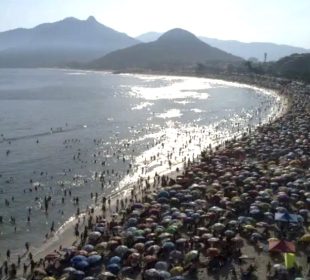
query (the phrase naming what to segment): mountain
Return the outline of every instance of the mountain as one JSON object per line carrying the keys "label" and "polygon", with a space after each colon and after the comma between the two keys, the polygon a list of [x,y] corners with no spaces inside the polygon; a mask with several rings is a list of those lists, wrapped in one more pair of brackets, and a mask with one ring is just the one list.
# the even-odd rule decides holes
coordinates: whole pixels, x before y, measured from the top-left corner
{"label": "mountain", "polygon": [[149,32],[142,34],[134,38],[142,42],[146,43],[154,41],[155,41],[164,33],[156,32]]}
{"label": "mountain", "polygon": [[0,67],[27,67],[50,66],[62,66],[72,61],[79,62],[89,61],[101,56],[109,52],[136,44],[139,42],[123,33],[118,32],[96,21],[95,17],[90,17],[86,20],[79,20],[75,18],[67,18],[59,22],[41,24],[31,29],[24,29],[20,28],[0,33]]}
{"label": "mountain", "polygon": [[92,68],[123,71],[134,70],[176,71],[195,67],[199,63],[229,63],[242,61],[242,59],[220,50],[212,47],[204,43],[191,33],[179,28],[168,31],[161,36],[155,42],[143,43],[127,48],[110,53],[101,58],[94,61],[88,65]]}
{"label": "mountain", "polygon": [[271,67],[272,71],[272,73],[281,76],[291,79],[293,79],[302,80],[307,82],[310,83],[310,53],[306,53],[308,54],[294,54],[283,58],[274,63]]}
{"label": "mountain", "polygon": [[265,60],[264,59],[264,53],[267,53],[267,61],[275,61],[285,56],[290,55],[294,53],[305,53],[310,52],[309,50],[303,48],[286,45],[282,45],[271,43],[259,42],[247,43],[231,40],[221,40],[210,38],[204,37],[200,37],[201,40],[211,45],[220,49],[231,53],[235,55],[243,57],[244,59],[255,58],[261,61]]}
{"label": "mountain", "polygon": [[[212,46],[237,56],[239,56],[245,59],[253,58],[253,57],[261,61],[265,60],[264,59],[264,53],[267,53],[267,61],[275,61],[285,56],[290,55],[294,53],[309,53],[310,50],[308,49],[286,45],[282,45],[271,43],[258,42],[248,43],[232,40],[222,40],[200,36],[199,39],[208,44]],[[155,32],[149,32],[141,35],[135,38],[143,42],[149,42],[157,40],[161,35],[161,33]]]}

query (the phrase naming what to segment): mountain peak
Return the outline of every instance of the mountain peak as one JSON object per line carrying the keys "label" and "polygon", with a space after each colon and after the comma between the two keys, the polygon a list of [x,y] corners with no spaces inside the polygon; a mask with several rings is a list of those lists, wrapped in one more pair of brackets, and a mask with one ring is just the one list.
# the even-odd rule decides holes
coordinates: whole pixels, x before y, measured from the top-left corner
{"label": "mountain peak", "polygon": [[90,16],[87,18],[87,22],[97,22],[97,21],[94,16]]}
{"label": "mountain peak", "polygon": [[198,40],[198,38],[193,34],[188,31],[185,30],[180,28],[177,28],[170,30],[165,33],[161,36],[159,37],[158,41],[185,41],[194,40]]}

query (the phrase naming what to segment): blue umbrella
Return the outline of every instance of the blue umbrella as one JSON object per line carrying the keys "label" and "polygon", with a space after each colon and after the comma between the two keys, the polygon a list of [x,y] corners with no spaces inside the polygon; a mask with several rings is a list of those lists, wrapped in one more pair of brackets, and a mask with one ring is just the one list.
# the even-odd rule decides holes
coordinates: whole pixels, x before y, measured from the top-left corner
{"label": "blue umbrella", "polygon": [[116,255],[120,256],[118,257],[123,257],[125,253],[129,250],[127,246],[123,245],[119,245],[114,251]]}
{"label": "blue umbrella", "polygon": [[169,201],[169,199],[165,197],[159,197],[157,200],[157,202],[163,204],[164,203],[168,203]]}
{"label": "blue umbrella", "polygon": [[88,244],[84,246],[83,249],[84,250],[88,252],[90,252],[94,250],[94,246],[90,244]]}
{"label": "blue umbrella", "polygon": [[112,263],[108,265],[107,268],[108,271],[116,275],[118,274],[121,268],[119,264],[115,263]]}
{"label": "blue umbrella", "polygon": [[169,242],[165,242],[162,247],[165,251],[166,250],[171,251],[175,249],[175,244],[173,242],[167,241]]}
{"label": "blue umbrella", "polygon": [[121,258],[117,256],[113,256],[111,259],[110,257],[109,264],[120,264],[121,262]]}
{"label": "blue umbrella", "polygon": [[87,261],[87,257],[82,255],[77,255],[75,256],[71,259],[71,263],[79,262],[83,261]]}
{"label": "blue umbrella", "polygon": [[76,269],[81,270],[86,270],[89,266],[89,265],[88,261],[78,261],[80,262],[75,262],[73,265]]}
{"label": "blue umbrella", "polygon": [[169,198],[170,196],[169,192],[165,191],[160,191],[158,195],[158,198],[165,197],[165,198]]}
{"label": "blue umbrella", "polygon": [[154,240],[150,240],[146,242],[145,242],[144,246],[145,244],[145,248],[147,248],[155,244],[155,241]]}
{"label": "blue umbrella", "polygon": [[127,222],[127,223],[129,227],[133,227],[133,226],[137,225],[138,220],[135,218],[129,218]]}
{"label": "blue umbrella", "polygon": [[134,238],[134,242],[137,243],[144,243],[146,239],[144,236],[137,236],[135,237]]}
{"label": "blue umbrella", "polygon": [[168,263],[163,261],[158,261],[155,265],[155,269],[160,270],[167,271],[168,269]]}
{"label": "blue umbrella", "polygon": [[100,255],[91,255],[93,256],[89,256],[88,259],[88,263],[91,265],[95,265],[101,262],[102,258]]}
{"label": "blue umbrella", "polygon": [[164,280],[168,280],[171,276],[171,274],[169,272],[165,271],[161,271],[163,270],[159,271],[159,274],[160,278]]}

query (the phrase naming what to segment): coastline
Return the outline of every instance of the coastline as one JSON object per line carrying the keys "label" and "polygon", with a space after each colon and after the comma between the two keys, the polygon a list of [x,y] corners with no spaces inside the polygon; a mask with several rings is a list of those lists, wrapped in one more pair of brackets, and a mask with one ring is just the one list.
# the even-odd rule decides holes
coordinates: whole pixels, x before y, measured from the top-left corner
{"label": "coastline", "polygon": [[[35,252],[33,255],[34,259],[38,260],[45,257],[45,255],[59,250],[60,246],[64,248],[69,247],[78,242],[78,239],[74,237],[74,228],[77,221],[83,219],[83,215],[87,219],[90,215],[85,212],[82,212],[79,217],[73,216],[68,220],[55,232],[54,236],[51,237],[38,248],[33,248]],[[212,79],[212,81],[225,82],[225,84],[229,85],[245,87],[250,87],[256,90],[269,91],[271,90],[273,94],[275,94],[282,98],[281,102],[282,106],[281,111],[276,114],[272,119],[260,125],[264,125],[267,123],[275,121],[286,113],[289,107],[286,99],[277,92],[274,88],[260,87],[257,84],[241,83],[237,81],[230,81],[218,78],[213,78],[198,76],[194,76],[183,74],[179,75],[175,73],[147,73],[143,72],[125,73],[121,72],[116,74],[134,74],[152,76],[166,76],[185,77],[183,78],[192,77],[206,79]],[[111,221],[114,213],[115,213],[116,201],[121,199],[130,198],[130,190],[134,189],[136,182],[133,182],[117,191],[112,190],[108,197],[111,199],[111,208],[106,211],[107,221]],[[184,162],[180,162],[173,165],[171,169],[165,168],[157,175],[162,176],[166,176],[174,179],[184,171]],[[221,147],[221,143],[231,140],[234,138],[237,139],[241,137],[245,131],[239,133],[239,136],[233,136],[229,138],[221,138],[217,140],[217,143],[214,143],[212,147],[212,151],[215,151],[216,149]],[[100,205],[97,202],[97,205],[93,205],[94,211],[93,216],[98,216],[102,214]],[[152,179],[156,173],[152,172],[142,177],[146,179],[149,175]],[[75,69],[68,69],[64,68],[63,70],[77,70]],[[102,195],[99,195],[99,202],[102,197]],[[150,180],[150,184],[152,184],[154,180]],[[174,171],[179,168],[179,172]],[[89,72],[94,70],[85,70]],[[94,71],[98,73],[103,71]],[[197,158],[198,162],[199,158]]]}
{"label": "coastline", "polygon": [[[62,247],[71,247],[72,243],[79,240],[74,238],[74,225],[78,219],[76,218],[67,224],[60,228],[59,232],[56,232],[55,237],[51,238],[50,242],[52,243],[48,242],[41,247],[38,253],[34,254],[34,259],[38,260],[45,257],[47,254],[51,253],[56,250],[59,250],[59,245],[62,245]],[[111,195],[111,209],[106,212],[107,220],[110,221],[115,209],[116,205],[116,200],[124,197],[125,194],[128,197],[133,186],[128,186],[124,189],[123,189],[116,193]],[[165,175],[171,178],[175,178],[175,176],[183,172],[185,170],[180,168],[185,164],[182,162],[172,168],[179,168],[181,172],[177,173],[175,171],[167,170],[163,171],[161,175]],[[263,126],[272,124],[285,115],[291,108],[291,104],[285,104],[285,110],[282,110],[273,120],[261,125]],[[97,205],[94,211],[93,216],[98,216],[102,214],[100,207],[100,205]],[[221,140],[225,141],[229,139],[219,139],[218,142],[217,148],[213,147],[213,151],[218,149],[220,150],[225,147],[220,145]],[[285,98],[289,103],[289,97],[283,97],[282,104]],[[271,90],[280,90],[276,87],[272,87]],[[80,219],[84,218],[83,217],[84,213],[80,214]],[[256,81],[255,85],[259,86],[259,82]],[[157,187],[154,191],[158,191]],[[278,91],[277,94],[281,94]],[[265,87],[267,90],[269,88]],[[239,136],[242,137],[242,134]],[[152,181],[149,182],[152,183]]]}

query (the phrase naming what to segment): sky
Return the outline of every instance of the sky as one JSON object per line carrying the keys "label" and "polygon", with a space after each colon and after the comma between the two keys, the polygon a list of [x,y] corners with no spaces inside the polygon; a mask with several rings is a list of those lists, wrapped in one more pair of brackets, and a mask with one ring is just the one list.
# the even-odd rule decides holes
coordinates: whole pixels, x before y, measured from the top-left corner
{"label": "sky", "polygon": [[150,31],[164,32],[176,27],[185,29],[195,34],[195,35],[228,40],[236,40],[246,42],[269,42],[292,45],[310,49],[310,0],[0,0],[0,32],[20,27],[31,28],[41,23],[58,21],[67,17],[75,17],[79,19],[85,19],[92,15],[101,23],[114,29],[134,37]]}

